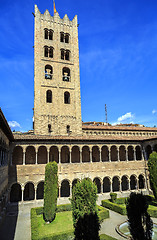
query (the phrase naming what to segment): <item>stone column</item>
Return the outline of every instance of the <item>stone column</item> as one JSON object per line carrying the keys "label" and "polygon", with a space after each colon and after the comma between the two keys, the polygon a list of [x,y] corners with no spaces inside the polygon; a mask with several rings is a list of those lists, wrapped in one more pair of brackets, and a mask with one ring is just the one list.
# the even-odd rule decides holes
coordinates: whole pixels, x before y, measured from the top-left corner
{"label": "stone column", "polygon": [[110,192],[113,192],[112,184],[112,180],[110,183]]}
{"label": "stone column", "polygon": [[82,163],[82,151],[80,151],[80,163]]}
{"label": "stone column", "polygon": [[50,150],[48,148],[47,151],[47,162],[48,164],[50,159],[49,158],[49,154]]}
{"label": "stone column", "polygon": [[109,148],[109,162],[111,162],[111,150]]}
{"label": "stone column", "polygon": [[72,196],[72,183],[68,184],[70,185],[70,199]]}
{"label": "stone column", "polygon": [[61,196],[61,185],[59,185],[58,188],[58,198],[62,197]]}
{"label": "stone column", "polygon": [[11,151],[9,155],[10,160],[10,164],[12,167],[12,160],[13,152]]}
{"label": "stone column", "polygon": [[36,163],[34,164],[37,164],[38,153],[36,149]]}
{"label": "stone column", "polygon": [[134,161],[136,161],[136,148],[134,146]]}
{"label": "stone column", "polygon": [[35,198],[34,198],[36,202],[37,196],[37,186],[34,186],[35,194]]}
{"label": "stone column", "polygon": [[130,180],[128,178],[128,185],[129,189],[127,190],[131,191],[131,189]]}
{"label": "stone column", "polygon": [[92,150],[90,148],[90,162],[92,162]]}
{"label": "stone column", "polygon": [[61,149],[59,149],[59,165],[61,162]]}
{"label": "stone column", "polygon": [[101,182],[101,193],[103,193],[103,182]]}
{"label": "stone column", "polygon": [[23,165],[25,165],[25,151],[23,151]]}
{"label": "stone column", "polygon": [[22,196],[21,200],[23,203],[24,199],[24,189],[23,185],[21,189],[22,191]]}
{"label": "stone column", "polygon": [[128,163],[128,150],[126,148],[126,160]]}
{"label": "stone column", "polygon": [[122,192],[122,190],[121,179],[119,182],[119,191]]}
{"label": "stone column", "polygon": [[119,147],[117,150],[117,159],[119,163],[120,160],[119,151]]}
{"label": "stone column", "polygon": [[72,152],[70,148],[69,153],[69,163],[71,163],[71,152]]}

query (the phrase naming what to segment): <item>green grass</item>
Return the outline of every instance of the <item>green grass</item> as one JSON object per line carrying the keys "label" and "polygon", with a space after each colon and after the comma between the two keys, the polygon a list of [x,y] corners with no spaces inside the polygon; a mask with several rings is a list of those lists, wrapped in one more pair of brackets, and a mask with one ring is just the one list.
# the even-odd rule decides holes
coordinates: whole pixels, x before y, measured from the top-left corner
{"label": "green grass", "polygon": [[101,234],[103,235],[100,235],[100,240],[117,240],[117,239],[112,237],[105,234]]}
{"label": "green grass", "polygon": [[48,224],[47,225],[43,219],[43,215],[37,215],[38,227],[38,233],[40,237],[45,237],[43,236],[54,234],[56,235],[64,232],[73,231],[72,213],[71,211],[67,211],[63,212],[58,212],[55,219],[52,223]]}

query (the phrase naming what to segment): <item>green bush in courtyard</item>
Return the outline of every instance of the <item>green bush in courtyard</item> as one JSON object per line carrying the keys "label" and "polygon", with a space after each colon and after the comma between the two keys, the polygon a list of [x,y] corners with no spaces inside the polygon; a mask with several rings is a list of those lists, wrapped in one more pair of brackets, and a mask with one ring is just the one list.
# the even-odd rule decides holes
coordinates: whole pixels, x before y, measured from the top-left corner
{"label": "green bush in courtyard", "polygon": [[74,232],[75,236],[75,240],[98,240],[99,238],[99,234],[100,224],[98,216],[98,211],[96,203],[97,197],[97,188],[95,184],[89,179],[84,179],[80,182],[77,182],[73,189],[72,194],[71,205],[72,203],[72,210],[73,222],[75,230]]}
{"label": "green bush in courtyard", "polygon": [[117,198],[117,194],[112,192],[110,193],[111,201],[111,202],[115,203]]}
{"label": "green bush in courtyard", "polygon": [[155,199],[157,200],[157,154],[156,152],[152,152],[154,153],[151,153],[149,157],[148,162],[149,175],[151,187],[152,188]]}
{"label": "green bush in courtyard", "polygon": [[45,174],[44,191],[44,207],[43,212],[44,220],[47,222],[51,222],[55,219],[57,204],[58,186],[58,178],[57,174],[58,170],[58,167],[56,162],[51,162],[47,164],[45,170]]}

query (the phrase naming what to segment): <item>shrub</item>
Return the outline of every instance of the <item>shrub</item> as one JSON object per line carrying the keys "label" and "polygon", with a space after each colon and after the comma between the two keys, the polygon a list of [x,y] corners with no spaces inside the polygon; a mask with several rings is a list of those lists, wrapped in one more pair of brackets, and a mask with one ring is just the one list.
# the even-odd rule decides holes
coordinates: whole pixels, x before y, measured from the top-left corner
{"label": "shrub", "polygon": [[102,200],[102,202],[101,202],[103,207],[105,207],[116,212],[120,213],[122,215],[126,215],[126,207],[122,205],[118,205],[117,203],[112,203],[111,201],[107,200]]}
{"label": "shrub", "polygon": [[109,211],[103,207],[99,206],[98,207],[98,212],[99,222],[102,223],[104,219],[110,218],[109,217]]}
{"label": "shrub", "polygon": [[145,197],[142,193],[131,193],[129,198],[128,199],[127,204],[126,206],[128,219],[129,227],[130,232],[133,238],[133,239],[146,240],[151,240],[152,238],[152,233],[153,223],[151,219],[150,220],[150,215],[147,213],[148,205],[147,201]]}
{"label": "shrub", "polygon": [[117,196],[117,194],[115,193],[110,193],[111,201],[111,202],[115,203],[113,202],[116,202]]}
{"label": "shrub", "polygon": [[101,234],[100,236],[100,240],[118,240],[114,238],[105,234]]}
{"label": "shrub", "polygon": [[64,204],[62,205],[58,205],[57,208],[57,212],[70,211],[72,210],[71,205],[72,204]]}
{"label": "shrub", "polygon": [[47,222],[51,222],[55,219],[57,202],[58,190],[58,178],[57,174],[58,170],[58,167],[56,162],[51,162],[47,164],[45,170],[45,174],[44,191],[44,208],[43,212],[44,220]]}
{"label": "shrub", "polygon": [[100,225],[98,217],[98,211],[96,203],[97,197],[97,188],[95,184],[89,179],[84,179],[80,182],[77,182],[73,189],[72,194],[71,205],[72,203],[72,210],[73,222],[75,230],[74,232],[76,240],[82,239],[80,240],[89,240],[87,239],[94,240],[98,240],[99,238],[98,231],[99,233]]}
{"label": "shrub", "polygon": [[155,199],[157,199],[157,154],[156,152],[152,152],[154,153],[151,153],[149,157],[148,162],[149,175],[151,187],[152,188]]}

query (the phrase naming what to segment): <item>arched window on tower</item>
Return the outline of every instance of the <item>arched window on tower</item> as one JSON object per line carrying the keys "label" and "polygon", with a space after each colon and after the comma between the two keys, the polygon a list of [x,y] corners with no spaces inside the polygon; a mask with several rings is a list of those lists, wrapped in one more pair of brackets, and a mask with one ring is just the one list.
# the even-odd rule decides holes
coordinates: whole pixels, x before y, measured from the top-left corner
{"label": "arched window on tower", "polygon": [[65,60],[70,60],[70,52],[71,51],[67,50],[65,52]]}
{"label": "arched window on tower", "polygon": [[63,81],[70,81],[70,69],[66,67],[64,67],[62,71],[63,79]]}
{"label": "arched window on tower", "polygon": [[48,57],[48,46],[44,46],[44,56],[47,57]]}
{"label": "arched window on tower", "polygon": [[66,104],[70,104],[70,93],[69,92],[65,92],[64,95],[64,103]]}
{"label": "arched window on tower", "polygon": [[53,58],[53,48],[51,46],[49,49],[49,57],[52,58]]}
{"label": "arched window on tower", "polygon": [[64,42],[64,33],[62,31],[60,34],[60,42]]}
{"label": "arched window on tower", "polygon": [[53,40],[53,31],[51,30],[49,30],[49,40]]}
{"label": "arched window on tower", "polygon": [[48,103],[52,103],[52,91],[51,90],[47,90],[46,95],[46,102]]}
{"label": "arched window on tower", "polygon": [[70,126],[68,124],[66,128],[67,130],[68,135],[70,132]]}
{"label": "arched window on tower", "polygon": [[69,34],[66,33],[65,36],[65,43],[69,43]]}
{"label": "arched window on tower", "polygon": [[64,60],[64,49],[61,49],[61,59]]}
{"label": "arched window on tower", "polygon": [[46,65],[45,68],[45,79],[52,79],[53,71],[53,69],[51,65]]}
{"label": "arched window on tower", "polygon": [[44,29],[45,37],[45,39],[48,39],[48,29]]}

